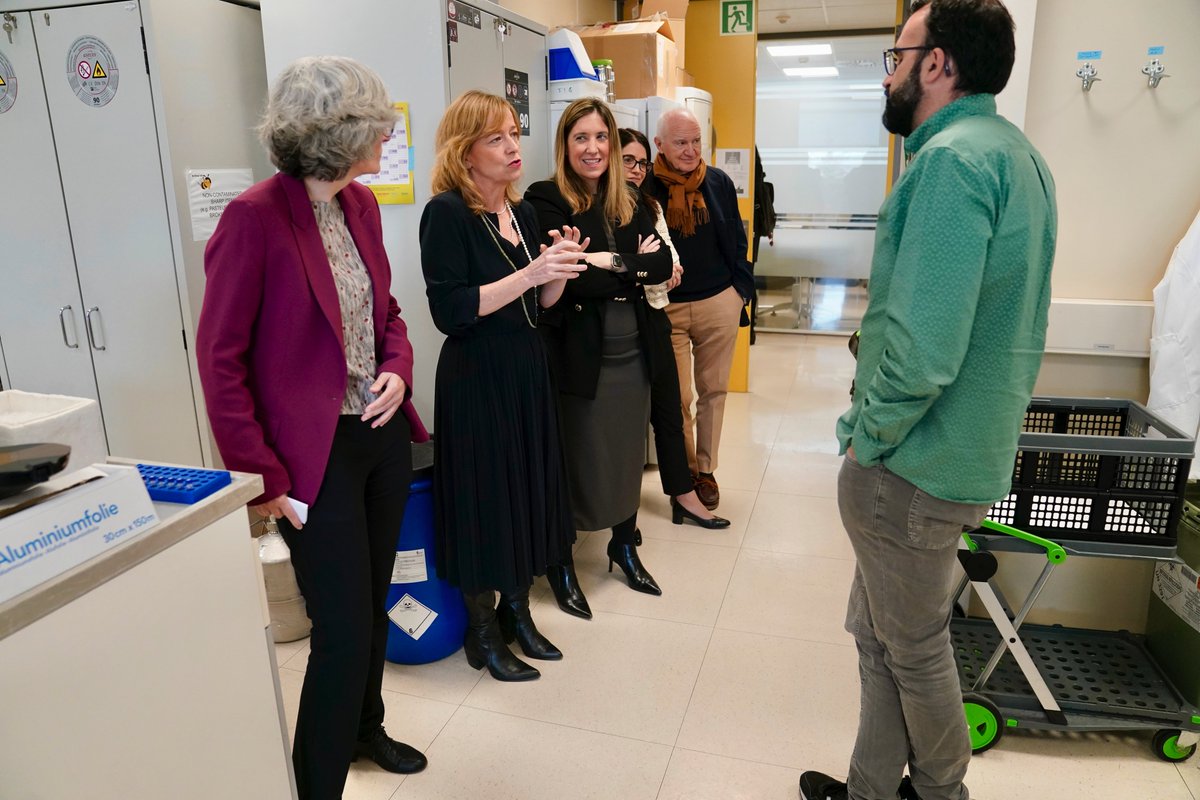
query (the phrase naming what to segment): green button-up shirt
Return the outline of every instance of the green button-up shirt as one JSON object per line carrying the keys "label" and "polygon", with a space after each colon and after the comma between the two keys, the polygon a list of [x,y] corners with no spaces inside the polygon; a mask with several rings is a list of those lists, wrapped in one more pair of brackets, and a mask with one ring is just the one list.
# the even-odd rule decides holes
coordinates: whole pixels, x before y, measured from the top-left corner
{"label": "green button-up shirt", "polygon": [[957,99],[924,122],[905,142],[912,160],[880,210],[869,288],[869,303],[861,329],[854,402],[836,426],[843,453],[851,444],[861,465],[882,464],[933,496],[957,503],[992,503],[1008,493],[1021,423],[1038,373],[1043,353],[1057,225],[1054,182],[1045,162],[1019,129],[997,114],[994,95],[976,94]]}

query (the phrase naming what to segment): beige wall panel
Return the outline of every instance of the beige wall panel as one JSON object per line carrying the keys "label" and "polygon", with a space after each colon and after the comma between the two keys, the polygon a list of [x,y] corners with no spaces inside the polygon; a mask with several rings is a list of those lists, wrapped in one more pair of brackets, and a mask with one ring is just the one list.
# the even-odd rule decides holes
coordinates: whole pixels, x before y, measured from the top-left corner
{"label": "beige wall panel", "polygon": [[[1038,4],[1025,131],[1048,161],[1057,182],[1060,222],[1053,291],[1057,297],[1147,300],[1164,271],[1171,252],[1200,208],[1200,73],[1200,3],[1195,0],[1148,0],[1134,4],[1113,0],[1057,0]],[[1077,52],[1100,49],[1104,55],[1096,64],[1101,79],[1085,94],[1075,73]],[[1150,46],[1165,46],[1162,59],[1170,76],[1152,91],[1140,71]]]}

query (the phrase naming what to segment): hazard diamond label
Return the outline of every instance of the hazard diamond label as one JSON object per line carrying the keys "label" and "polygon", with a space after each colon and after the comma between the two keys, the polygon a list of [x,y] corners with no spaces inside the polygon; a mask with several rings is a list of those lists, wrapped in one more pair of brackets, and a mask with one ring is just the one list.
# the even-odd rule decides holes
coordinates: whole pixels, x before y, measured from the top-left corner
{"label": "hazard diamond label", "polygon": [[406,592],[388,611],[388,615],[392,622],[403,632],[418,641],[438,617],[437,613],[417,600]]}

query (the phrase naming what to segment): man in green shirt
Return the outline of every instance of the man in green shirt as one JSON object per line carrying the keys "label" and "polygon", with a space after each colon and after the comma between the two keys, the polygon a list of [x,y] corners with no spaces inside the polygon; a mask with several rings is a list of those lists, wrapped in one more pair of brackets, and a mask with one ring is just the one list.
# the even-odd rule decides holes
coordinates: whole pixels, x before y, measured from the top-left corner
{"label": "man in green shirt", "polygon": [[880,211],[871,277],[869,306],[862,323],[854,402],[836,427],[845,457],[839,477],[839,508],[858,561],[846,621],[859,650],[862,706],[857,740],[846,783],[809,771],[799,781],[803,800],[882,800],[899,796],[935,800],[969,800],[964,780],[970,755],[958,674],[948,633],[960,533],[979,524],[992,504],[1009,493],[1017,441],[1043,352],[1056,232],[1055,184],[1045,163],[1018,128],[996,114],[995,96],[1009,80],[1015,52],[1012,18],[999,0],[918,0],[894,47],[886,53],[884,126],[905,139],[910,162]]}

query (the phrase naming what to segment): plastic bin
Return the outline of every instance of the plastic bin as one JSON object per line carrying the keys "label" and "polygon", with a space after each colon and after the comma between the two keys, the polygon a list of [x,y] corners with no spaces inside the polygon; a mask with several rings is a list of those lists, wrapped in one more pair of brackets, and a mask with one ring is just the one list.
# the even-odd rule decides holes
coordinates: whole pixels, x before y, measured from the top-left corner
{"label": "plastic bin", "polygon": [[[1200,631],[1163,602],[1157,595],[1152,594],[1147,617],[1146,645],[1156,658],[1161,668],[1188,702],[1200,707]],[[1187,487],[1187,497],[1178,530],[1178,555],[1192,570],[1200,572],[1200,485],[1193,483]],[[1196,596],[1193,591],[1200,591],[1200,587],[1188,587],[1184,591]]]}
{"label": "plastic bin", "polygon": [[387,608],[390,621],[385,659],[396,663],[419,664],[439,660],[457,651],[462,645],[467,625],[466,609],[460,592],[456,587],[439,578],[435,570],[433,549],[434,517],[432,490],[433,446],[431,442],[413,445],[414,478],[397,545],[396,562],[387,599]]}
{"label": "plastic bin", "polygon": [[31,393],[18,390],[0,391],[0,446],[42,443],[54,443],[69,446],[72,452],[64,471],[74,471],[106,460],[108,452],[100,410],[96,400],[61,395]]}
{"label": "plastic bin", "polygon": [[1133,401],[1116,399],[1034,398],[1026,413],[1013,472],[1012,493],[992,507],[988,518],[1046,538],[1173,548],[1195,441]]}

